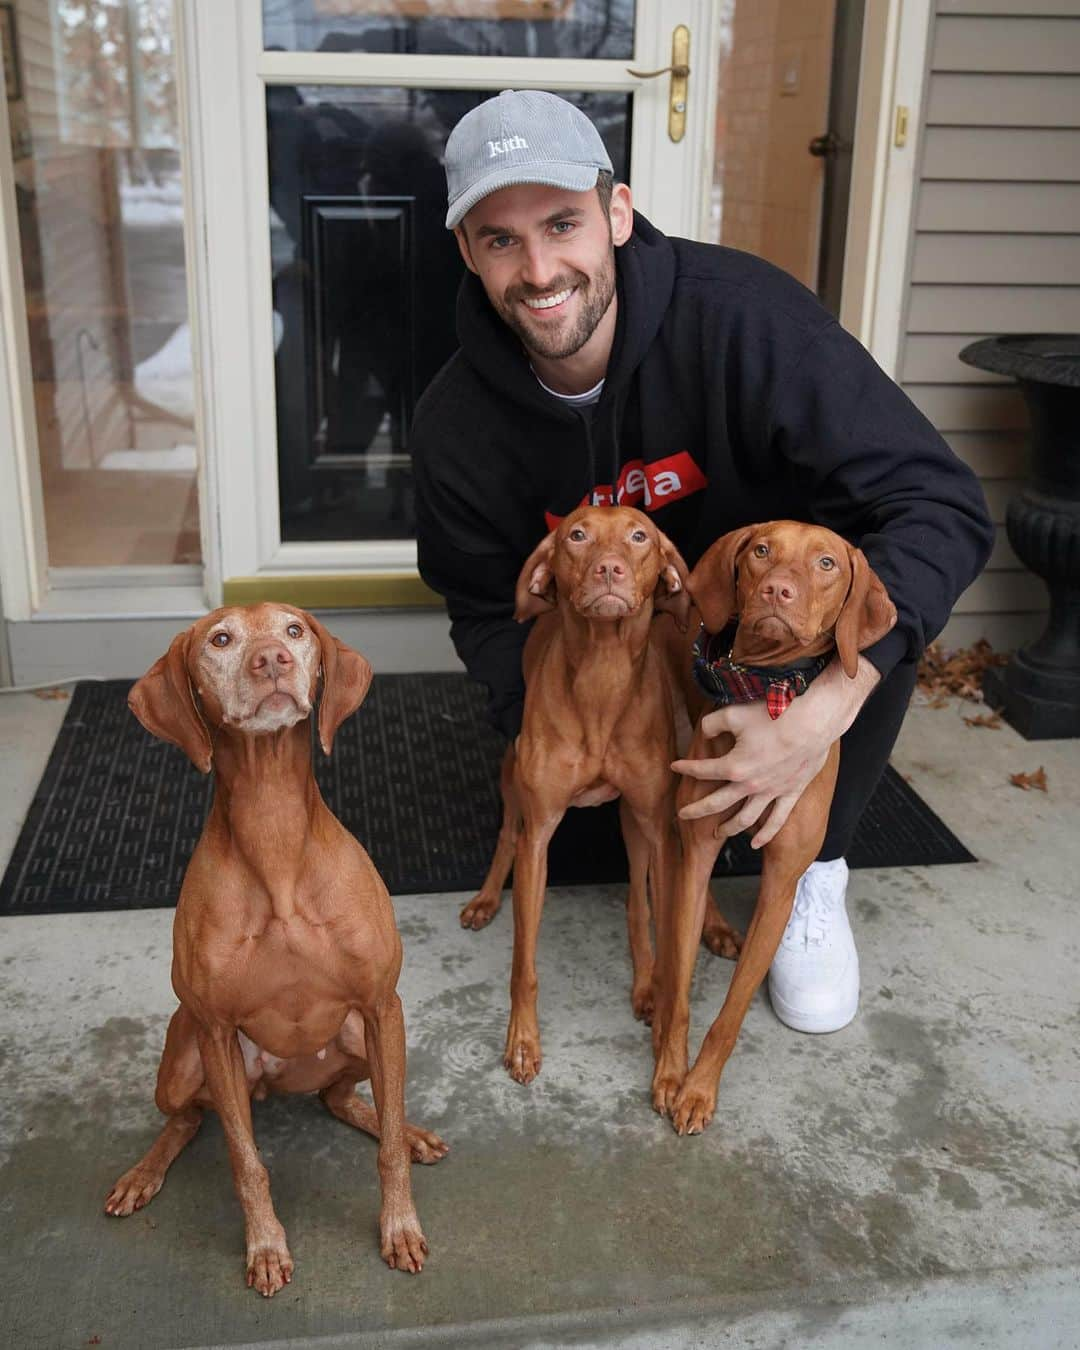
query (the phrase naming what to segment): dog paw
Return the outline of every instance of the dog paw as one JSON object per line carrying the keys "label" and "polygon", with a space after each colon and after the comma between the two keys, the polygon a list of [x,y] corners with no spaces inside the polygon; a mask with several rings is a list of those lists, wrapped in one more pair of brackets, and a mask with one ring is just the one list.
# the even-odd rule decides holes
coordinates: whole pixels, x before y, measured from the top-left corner
{"label": "dog paw", "polygon": [[450,1147],[435,1133],[407,1123],[406,1128],[406,1140],[408,1144],[412,1162],[424,1164],[433,1164],[445,1157]]}
{"label": "dog paw", "polygon": [[252,1287],[264,1297],[271,1297],[292,1280],[294,1265],[282,1232],[280,1239],[273,1239],[267,1242],[249,1244],[248,1249],[246,1278],[248,1287]]}
{"label": "dog paw", "polygon": [[145,1206],[157,1194],[163,1183],[165,1173],[157,1169],[151,1169],[139,1164],[132,1168],[119,1179],[106,1198],[104,1209],[107,1214],[118,1217],[126,1217]]}
{"label": "dog paw", "polygon": [[666,1117],[671,1115],[673,1107],[680,1090],[684,1075],[658,1065],[652,1081],[652,1102],[654,1110],[661,1115]]}
{"label": "dog paw", "polygon": [[516,1082],[525,1085],[533,1081],[540,1071],[542,1060],[539,1035],[526,1030],[518,1030],[512,1022],[508,1033],[503,1063],[510,1075]]}
{"label": "dog paw", "polygon": [[417,1214],[413,1211],[399,1219],[385,1216],[380,1220],[381,1255],[390,1268],[416,1274],[421,1271],[429,1251],[428,1245],[420,1226]]}
{"label": "dog paw", "polygon": [[648,1025],[652,1024],[655,1008],[654,990],[651,979],[642,985],[634,984],[631,993],[631,1003],[634,1017]]}
{"label": "dog paw", "polygon": [[729,925],[718,912],[706,915],[701,936],[702,944],[715,955],[728,959],[737,960],[743,944],[743,935]]}
{"label": "dog paw", "polygon": [[679,1136],[696,1135],[702,1133],[713,1118],[716,1101],[716,1087],[701,1086],[695,1083],[691,1074],[685,1081],[675,1100],[670,1113],[673,1127]]}
{"label": "dog paw", "polygon": [[481,929],[490,923],[501,906],[501,896],[489,897],[481,893],[475,897],[461,910],[460,919],[461,926],[468,929],[477,930]]}

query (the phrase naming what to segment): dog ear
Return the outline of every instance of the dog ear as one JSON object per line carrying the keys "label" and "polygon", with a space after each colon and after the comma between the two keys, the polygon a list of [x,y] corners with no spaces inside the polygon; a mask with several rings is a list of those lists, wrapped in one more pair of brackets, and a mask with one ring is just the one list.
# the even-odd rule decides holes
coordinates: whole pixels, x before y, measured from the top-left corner
{"label": "dog ear", "polygon": [[736,613],[737,607],[736,581],[738,556],[749,542],[758,525],[750,525],[725,534],[707,549],[688,578],[689,594],[701,613],[706,630],[714,634],[722,631]]}
{"label": "dog ear", "polygon": [[658,530],[662,562],[653,599],[654,610],[671,612],[677,626],[682,633],[687,631],[691,601],[688,589],[688,570],[682,557],[670,539],[662,532]]}
{"label": "dog ear", "polygon": [[172,640],[168,650],[132,688],[128,697],[128,706],[143,726],[155,736],[179,747],[201,773],[208,773],[211,767],[212,745],[207,728],[195,704],[188,672],[187,661],[191,629],[187,629]]}
{"label": "dog ear", "polygon": [[553,562],[556,536],[554,530],[536,547],[521,569],[516,586],[514,618],[520,623],[554,609],[557,603],[557,594],[553,568]]}
{"label": "dog ear", "polygon": [[850,545],[848,549],[852,572],[848,594],[835,625],[835,640],[844,673],[849,678],[854,678],[857,670],[859,652],[870,646],[890,631],[897,621],[896,610],[883,584],[870,567],[861,549]]}
{"label": "dog ear", "polygon": [[332,635],[311,615],[305,612],[303,616],[320,643],[323,684],[317,722],[319,741],[325,755],[331,754],[334,737],[341,724],[359,708],[367,694],[373,675],[372,667],[364,657]]}

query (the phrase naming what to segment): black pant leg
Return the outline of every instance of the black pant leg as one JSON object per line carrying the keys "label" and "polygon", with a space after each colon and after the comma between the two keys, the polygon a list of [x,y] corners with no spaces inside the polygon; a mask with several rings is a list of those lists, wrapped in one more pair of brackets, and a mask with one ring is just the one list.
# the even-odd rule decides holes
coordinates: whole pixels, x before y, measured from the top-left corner
{"label": "black pant leg", "polygon": [[838,778],[825,839],[818,858],[826,861],[845,856],[850,846],[857,823],[885,768],[896,740],[914,688],[917,674],[917,662],[903,660],[882,680],[864,705],[855,721],[842,739]]}

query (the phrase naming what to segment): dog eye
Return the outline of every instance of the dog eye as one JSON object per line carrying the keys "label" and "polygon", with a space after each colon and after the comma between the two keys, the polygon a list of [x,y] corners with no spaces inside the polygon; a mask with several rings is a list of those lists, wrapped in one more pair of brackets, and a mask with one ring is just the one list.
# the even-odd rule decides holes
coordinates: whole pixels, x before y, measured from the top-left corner
{"label": "dog eye", "polygon": [[769,550],[767,544],[761,543],[754,548],[754,554],[756,557],[763,558],[768,556]]}
{"label": "dog eye", "polygon": [[820,560],[821,567],[825,570],[831,570],[836,567],[836,562],[832,557],[825,555]]}
{"label": "dog eye", "polygon": [[643,543],[648,541],[648,537],[645,531],[638,529],[632,533],[631,538],[632,542],[639,543]]}
{"label": "dog eye", "polygon": [[293,638],[298,638],[303,635],[303,630],[300,624],[295,622],[288,625],[286,631],[289,636]]}
{"label": "dog eye", "polygon": [[231,639],[229,634],[225,632],[217,632],[211,639],[211,644],[219,648],[223,648],[230,644]]}
{"label": "dog eye", "polygon": [[576,527],[568,533],[568,539],[577,542],[583,542],[587,537],[584,530],[579,527]]}

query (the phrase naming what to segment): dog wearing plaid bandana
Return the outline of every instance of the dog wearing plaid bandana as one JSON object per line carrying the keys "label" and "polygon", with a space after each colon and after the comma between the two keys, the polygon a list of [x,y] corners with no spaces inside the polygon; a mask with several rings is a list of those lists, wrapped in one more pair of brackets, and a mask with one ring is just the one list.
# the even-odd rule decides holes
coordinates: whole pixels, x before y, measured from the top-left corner
{"label": "dog wearing plaid bandana", "polygon": [[[764,700],[774,721],[836,659],[844,679],[856,679],[860,653],[883,637],[896,623],[896,609],[860,549],[823,527],[790,521],[774,521],[729,532],[707,550],[689,576],[686,586],[700,613],[703,624],[694,648],[694,678],[700,690],[716,704]],[[679,819],[682,857],[674,900],[666,915],[666,971],[652,1091],[654,1108],[670,1117],[678,1134],[698,1134],[712,1119],[721,1072],[733,1048],[749,1003],[769,968],[790,915],[798,880],[819,852],[825,833],[839,762],[840,742],[830,745],[824,764],[802,791],[783,824],[763,845],[762,879],[755,910],[724,1005],[703,1042],[697,1062],[688,1070],[689,992],[709,875],[726,837],[747,825],[724,826],[745,805],[742,801],[719,813]],[[735,741],[729,731],[710,738],[700,719],[687,759],[710,760],[726,755]],[[676,798],[680,810],[708,794],[717,784],[684,776]],[[753,827],[757,831],[773,809],[770,803]]]}

